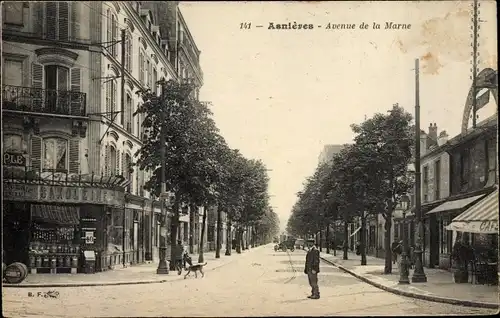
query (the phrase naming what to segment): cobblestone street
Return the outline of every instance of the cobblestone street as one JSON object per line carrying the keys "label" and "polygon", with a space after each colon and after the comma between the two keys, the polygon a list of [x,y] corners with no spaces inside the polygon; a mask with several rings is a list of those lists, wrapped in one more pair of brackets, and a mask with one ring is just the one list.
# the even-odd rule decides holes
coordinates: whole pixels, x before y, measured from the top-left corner
{"label": "cobblestone street", "polygon": [[231,263],[207,272],[204,278],[191,276],[186,279],[157,284],[151,284],[116,286],[78,287],[57,288],[60,298],[29,297],[27,293],[48,292],[49,288],[3,288],[3,315],[9,317],[43,316],[49,317],[158,316],[259,316],[282,315],[289,316],[318,315],[461,315],[493,314],[496,310],[463,307],[429,302],[398,296],[381,290],[362,282],[330,265],[322,263],[319,279],[321,295],[321,300],[310,300],[306,298],[310,291],[306,277],[303,273],[305,255],[304,251],[295,251],[289,256],[283,252],[274,252],[271,245],[247,251]]}

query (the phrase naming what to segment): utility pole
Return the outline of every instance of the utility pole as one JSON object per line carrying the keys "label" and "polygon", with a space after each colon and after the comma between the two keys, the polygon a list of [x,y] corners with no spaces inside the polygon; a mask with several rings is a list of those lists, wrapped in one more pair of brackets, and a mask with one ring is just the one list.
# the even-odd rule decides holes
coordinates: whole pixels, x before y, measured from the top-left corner
{"label": "utility pole", "polygon": [[[122,29],[121,32],[121,85],[121,102],[120,100],[122,115],[125,108],[125,41],[126,33],[125,29]],[[122,227],[123,255],[122,258],[123,267],[126,267],[125,260],[125,247],[126,225],[126,210],[124,205]],[[121,173],[125,174],[126,172],[124,171]],[[127,169],[129,167],[124,167]],[[119,169],[119,167],[116,168]]]}
{"label": "utility pole", "polygon": [[419,77],[419,59],[415,59],[415,80],[416,84],[415,93],[415,214],[417,218],[417,237],[415,249],[415,269],[412,278],[412,283],[427,282],[427,278],[424,272],[423,265],[423,249],[422,245],[423,235],[423,228],[421,204],[421,183],[420,160],[420,122]]}
{"label": "utility pole", "polygon": [[160,197],[161,225],[161,230],[160,232],[165,234],[163,241],[160,237],[159,254],[160,258],[157,270],[157,274],[169,274],[169,269],[166,260],[167,242],[166,219],[167,218],[165,208],[166,184],[165,176],[166,170],[166,164],[165,125],[165,107],[163,107],[165,103],[164,99],[165,97],[165,83],[162,79],[162,84],[160,100],[160,139],[160,157],[161,167],[160,171],[161,189]]}
{"label": "utility pole", "polygon": [[472,47],[473,45],[472,70],[472,129],[476,128],[476,124],[477,100],[476,96],[477,92],[477,80],[476,82],[477,74],[477,48],[478,18],[478,0],[473,0],[473,40]]}

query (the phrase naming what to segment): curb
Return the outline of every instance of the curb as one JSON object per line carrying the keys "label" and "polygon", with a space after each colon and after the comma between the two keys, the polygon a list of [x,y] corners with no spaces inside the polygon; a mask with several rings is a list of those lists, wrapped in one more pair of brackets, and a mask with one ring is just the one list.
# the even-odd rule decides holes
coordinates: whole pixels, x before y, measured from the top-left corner
{"label": "curb", "polygon": [[[2,287],[9,288],[42,288],[75,287],[85,287],[108,286],[131,285],[154,284],[183,280],[182,275],[178,275],[178,278],[166,279],[158,280],[136,281],[108,282],[96,283],[72,283],[64,284],[66,283],[40,284],[10,284],[2,283]],[[230,260],[232,261],[226,263],[206,270],[207,271],[211,271],[227,265],[233,262],[235,260]]]}
{"label": "curb", "polygon": [[379,283],[373,281],[350,270],[330,260],[320,257],[324,261],[330,264],[355,277],[360,280],[373,286],[391,293],[407,297],[429,301],[433,302],[444,303],[455,305],[459,305],[467,307],[471,307],[493,309],[499,309],[499,304],[457,299],[453,298],[449,298],[436,296],[432,296],[409,292],[390,287],[385,286]]}

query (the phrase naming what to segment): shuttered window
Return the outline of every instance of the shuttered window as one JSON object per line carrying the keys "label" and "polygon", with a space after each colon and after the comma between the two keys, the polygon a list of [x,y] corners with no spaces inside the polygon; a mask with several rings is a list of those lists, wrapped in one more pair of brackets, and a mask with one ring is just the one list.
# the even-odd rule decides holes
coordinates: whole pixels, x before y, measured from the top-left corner
{"label": "shuttered window", "polygon": [[144,56],[143,52],[140,52],[139,55],[139,80],[141,84],[144,84]]}
{"label": "shuttered window", "polygon": [[150,88],[152,88],[152,66],[150,61],[148,59],[147,62],[147,86]]}
{"label": "shuttered window", "polygon": [[[111,99],[112,97],[112,102],[111,109],[112,107],[112,112],[115,112],[117,111],[117,85],[115,81],[111,81],[112,85],[112,92]],[[112,115],[112,120],[114,120],[116,118],[116,114],[114,113]]]}
{"label": "shuttered window", "polygon": [[78,137],[74,137],[70,139],[69,144],[69,172],[72,173],[80,173],[80,140],[82,140]]}
{"label": "shuttered window", "polygon": [[[39,20],[41,16],[45,22],[44,26],[46,38],[52,40],[68,41],[70,38],[70,30],[76,30],[76,25],[71,24],[70,12],[76,14],[77,6],[75,9],[69,8],[72,3],[63,1],[61,2],[46,2],[44,11],[40,12],[38,8],[35,8],[34,12],[36,17],[35,27],[40,26]],[[39,33],[41,31],[34,29],[35,33]],[[75,16],[73,18],[77,23],[77,17]]]}
{"label": "shuttered window", "polygon": [[104,163],[105,161],[104,170],[104,175],[108,176],[110,175],[111,161],[111,147],[108,145],[105,146],[104,157]]}
{"label": "shuttered window", "polygon": [[117,156],[117,152],[115,148],[113,146],[109,146],[109,168],[108,175],[115,175],[115,174],[117,170],[117,162],[119,162],[119,157]]}
{"label": "shuttered window", "polygon": [[131,95],[127,94],[126,99],[125,119],[125,128],[129,133],[133,133],[133,124],[132,120],[133,106]]}
{"label": "shuttered window", "polygon": [[158,81],[157,77],[157,75],[158,77],[157,72],[155,68],[153,68],[152,79],[152,91],[156,94],[158,90],[158,86],[157,81]]}
{"label": "shuttered window", "polygon": [[[106,34],[107,32],[106,42],[109,42],[113,41],[112,32],[112,25],[111,10],[109,9],[107,9],[106,16],[106,21],[107,19],[106,26]],[[108,43],[109,46],[110,43]]]}
{"label": "shuttered window", "polygon": [[56,171],[68,171],[68,140],[63,138],[55,137],[48,138],[43,138],[43,170]]}
{"label": "shuttered window", "polygon": [[125,62],[125,67],[127,71],[132,72],[132,47],[133,41],[132,36],[130,32],[128,32],[126,38],[126,43]]}
{"label": "shuttered window", "polygon": [[106,94],[106,108],[105,113],[106,111],[106,117],[111,118],[112,118],[111,114],[112,108],[111,109],[112,101],[111,103],[112,88],[111,83],[112,85],[112,81],[108,81],[105,85],[106,85],[106,90],[105,88]]}
{"label": "shuttered window", "polygon": [[[112,18],[112,41],[117,41],[118,39],[118,30],[117,19],[115,15],[113,13]],[[111,47],[112,54],[114,57],[118,57],[118,46],[117,44],[113,44]],[[110,44],[107,45],[111,45],[111,42]]]}

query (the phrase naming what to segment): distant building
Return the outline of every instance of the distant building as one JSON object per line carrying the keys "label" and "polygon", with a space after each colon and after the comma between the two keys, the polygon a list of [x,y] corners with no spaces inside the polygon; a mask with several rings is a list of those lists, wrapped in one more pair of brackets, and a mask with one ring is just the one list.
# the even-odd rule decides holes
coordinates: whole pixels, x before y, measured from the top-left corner
{"label": "distant building", "polygon": [[332,144],[330,145],[325,145],[323,149],[318,158],[319,164],[325,163],[332,159],[334,155],[339,153],[345,146],[345,145]]}

